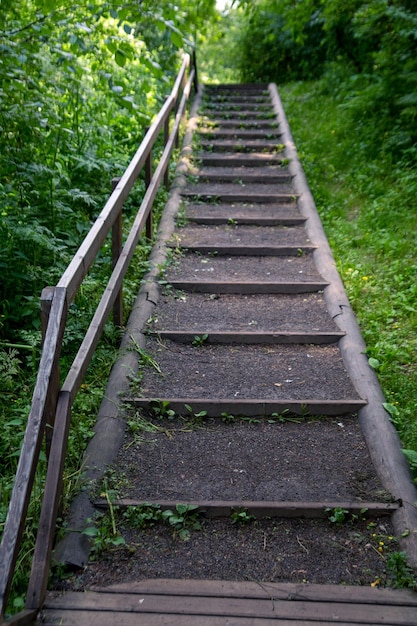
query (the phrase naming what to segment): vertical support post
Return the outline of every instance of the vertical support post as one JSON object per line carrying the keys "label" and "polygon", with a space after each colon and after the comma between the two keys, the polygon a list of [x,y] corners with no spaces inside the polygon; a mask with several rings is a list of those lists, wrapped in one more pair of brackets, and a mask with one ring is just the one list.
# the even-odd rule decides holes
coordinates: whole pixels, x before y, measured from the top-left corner
{"label": "vertical support post", "polygon": [[[150,148],[149,153],[146,159],[145,164],[145,186],[147,190],[150,185],[152,178],[152,148]],[[152,239],[152,207],[146,221],[146,237],[150,240]]]}
{"label": "vertical support post", "polygon": [[[56,400],[58,396],[60,377],[60,372],[59,361],[57,361],[51,373],[50,386],[51,393],[47,396],[45,406],[45,432],[46,454],[48,461],[49,459],[50,451],[56,412]],[[49,286],[43,289],[41,295],[41,319],[42,347],[45,341],[52,303],[55,291],[54,287]]]}
{"label": "vertical support post", "polygon": [[[164,126],[164,147],[167,145],[169,137],[170,116],[168,116],[165,121]],[[164,174],[164,182],[165,188],[169,188],[169,162]]]}
{"label": "vertical support post", "polygon": [[[122,250],[122,241],[123,221],[122,210],[121,208],[112,228],[112,268],[113,270],[118,261]],[[122,327],[123,323],[123,293],[121,288],[117,295],[113,308],[113,321],[115,326]],[[112,192],[115,190],[121,178],[113,178],[111,182]]]}
{"label": "vertical support post", "polygon": [[197,92],[199,87],[198,76],[197,67],[197,63],[196,52],[197,51],[193,50],[192,55],[192,69],[193,67],[195,73],[194,74],[193,82],[196,93]]}

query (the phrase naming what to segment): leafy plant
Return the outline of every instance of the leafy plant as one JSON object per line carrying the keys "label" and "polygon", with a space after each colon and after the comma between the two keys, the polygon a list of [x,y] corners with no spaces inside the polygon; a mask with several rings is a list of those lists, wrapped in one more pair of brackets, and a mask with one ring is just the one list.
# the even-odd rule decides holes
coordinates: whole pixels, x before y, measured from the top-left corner
{"label": "leafy plant", "polygon": [[256,519],[257,518],[253,515],[248,513],[247,509],[240,509],[242,510],[234,511],[234,509],[231,513],[231,518],[232,524],[241,525],[246,525],[250,523]]}
{"label": "leafy plant", "polygon": [[341,507],[335,507],[334,509],[326,508],[325,511],[328,515],[328,519],[333,523],[337,524],[341,524],[345,522],[349,513],[349,511]]}
{"label": "leafy plant", "polygon": [[185,541],[189,540],[191,530],[201,530],[201,521],[199,520],[198,509],[198,505],[177,504],[174,511],[170,509],[162,511],[162,519],[170,524],[174,530],[174,535]]}
{"label": "leafy plant", "polygon": [[395,552],[390,554],[387,561],[387,585],[397,588],[407,588],[416,591],[417,589],[417,577],[415,572],[408,562],[408,558],[405,552]]}
{"label": "leafy plant", "polygon": [[156,400],[152,401],[150,405],[153,413],[158,419],[167,419],[171,420],[175,419],[176,415],[175,411],[169,408],[171,402],[162,400]]}
{"label": "leafy plant", "polygon": [[190,404],[184,404],[184,406],[188,413],[191,418],[196,419],[200,419],[207,416],[207,411],[203,410],[197,413],[194,412]]}
{"label": "leafy plant", "polygon": [[200,347],[206,343],[208,339],[208,334],[204,334],[200,336],[199,335],[195,335],[193,341],[192,340],[192,345],[196,347]]}

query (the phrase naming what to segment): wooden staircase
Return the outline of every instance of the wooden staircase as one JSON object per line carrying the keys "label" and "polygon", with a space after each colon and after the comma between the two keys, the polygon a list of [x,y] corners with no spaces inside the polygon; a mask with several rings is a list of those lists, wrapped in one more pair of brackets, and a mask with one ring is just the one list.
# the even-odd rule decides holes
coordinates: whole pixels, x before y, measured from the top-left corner
{"label": "wooden staircase", "polygon": [[[206,87],[200,103],[193,149],[186,174],[179,187],[181,199],[176,228],[167,238],[168,262],[158,269],[159,297],[150,321],[144,326],[138,353],[141,372],[129,401],[137,416],[158,427],[138,445],[131,433],[127,444],[137,457],[120,452],[114,466],[116,472],[126,471],[130,484],[112,505],[124,510],[149,504],[169,511],[180,503],[196,507],[209,524],[211,519],[230,517],[232,511],[243,511],[257,519],[322,520],[321,532],[328,532],[328,512],[339,508],[359,523],[362,514],[375,523],[383,515],[387,525],[404,507],[397,494],[380,481],[372,465],[376,457],[366,431],[364,439],[357,415],[368,406],[367,388],[357,384],[355,372],[361,372],[365,358],[350,335],[350,328],[338,325],[338,317],[349,304],[334,279],[334,263],[302,206],[305,194],[294,182],[293,158],[276,105],[278,97],[274,86],[228,85]],[[191,566],[188,576],[174,578],[163,574],[157,580],[143,570],[138,581],[127,580],[85,591],[50,592],[40,619],[46,624],[140,624],[223,625],[392,624],[411,625],[417,622],[417,596],[413,592],[377,588],[376,579],[384,577],[384,560],[365,585],[303,583],[308,574],[298,574],[289,580],[267,578],[255,581],[198,579]],[[248,481],[236,478],[236,458],[229,458],[227,444],[216,457],[212,438],[203,439],[210,427],[220,441],[239,436],[239,470],[245,477],[256,464],[261,475],[268,474],[267,489],[261,479],[248,489]],[[358,494],[351,477],[366,472],[365,493]],[[291,429],[293,445],[305,451],[304,463],[284,435]],[[172,474],[175,461],[181,460],[183,477]],[[224,483],[211,478],[224,465]],[[322,561],[321,581],[326,579],[326,559]],[[172,454],[166,464],[164,459],[170,452],[167,434],[172,440]],[[283,467],[292,480],[278,479]],[[253,438],[250,450],[244,447],[250,434]],[[251,426],[250,432],[242,432],[243,421]],[[184,423],[195,429],[184,435]],[[108,502],[98,500],[97,506],[108,507]]]}

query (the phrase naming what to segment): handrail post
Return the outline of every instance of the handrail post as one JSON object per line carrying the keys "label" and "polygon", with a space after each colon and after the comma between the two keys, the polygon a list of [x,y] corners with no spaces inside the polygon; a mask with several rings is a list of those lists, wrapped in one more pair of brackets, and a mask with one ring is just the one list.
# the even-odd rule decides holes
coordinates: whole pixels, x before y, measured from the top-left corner
{"label": "handrail post", "polygon": [[[145,188],[148,189],[151,183],[152,177],[152,148],[150,148],[148,155],[145,162]],[[151,209],[148,216],[146,220],[146,235],[147,239],[152,240],[152,232],[153,228],[152,221],[152,209]]]}
{"label": "handrail post", "polygon": [[[114,269],[117,263],[121,253],[123,245],[122,239],[123,229],[123,219],[122,208],[121,208],[113,225],[112,230],[112,269]],[[113,321],[115,326],[121,328],[123,324],[123,291],[120,289],[115,300],[113,307]],[[111,184],[112,192],[115,190],[121,178],[113,178]]]}
{"label": "handrail post", "polygon": [[[164,124],[164,149],[166,145],[167,145],[169,137],[170,120],[170,116],[167,116],[167,117]],[[165,188],[169,188],[169,167],[167,167],[164,176],[164,182]]]}
{"label": "handrail post", "polygon": [[[56,400],[58,395],[60,379],[60,369],[58,360],[51,373],[50,387],[51,391],[46,400],[45,411],[45,432],[46,454],[47,459],[49,459],[50,450],[53,430],[55,420],[56,404]],[[52,303],[55,291],[55,287],[48,286],[43,289],[41,295],[41,319],[42,347],[45,341]]]}
{"label": "handrail post", "polygon": [[192,53],[192,66],[194,70],[194,80],[193,80],[195,91],[198,92],[199,85],[197,67],[197,60],[195,48]]}

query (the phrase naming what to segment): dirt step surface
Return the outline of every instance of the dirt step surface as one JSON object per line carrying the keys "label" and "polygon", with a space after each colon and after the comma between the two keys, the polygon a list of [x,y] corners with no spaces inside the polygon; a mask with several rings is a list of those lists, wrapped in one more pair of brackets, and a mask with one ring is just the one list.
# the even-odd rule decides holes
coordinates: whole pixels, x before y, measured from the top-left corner
{"label": "dirt step surface", "polygon": [[271,182],[284,184],[290,182],[290,176],[287,170],[276,165],[270,165],[263,167],[261,171],[258,167],[231,167],[226,169],[222,167],[202,167],[191,171],[192,176],[198,176],[201,182],[214,179],[221,182],[230,181],[239,184],[241,180],[245,182],[262,183],[269,183]]}
{"label": "dirt step surface", "polygon": [[238,141],[231,139],[215,139],[211,140],[200,140],[200,145],[203,150],[225,152],[241,152],[245,153],[258,152],[267,152],[272,154],[281,152],[282,148],[279,140],[275,141],[264,139],[249,139]]}
{"label": "dirt step surface", "polygon": [[225,151],[219,153],[209,152],[198,152],[196,155],[195,160],[205,165],[224,167],[240,166],[261,167],[272,164],[280,164],[285,163],[282,151],[277,150],[270,153],[252,151],[252,153],[229,152]]}
{"label": "dirt step surface", "polygon": [[279,129],[274,127],[268,128],[252,129],[237,127],[233,128],[209,128],[199,131],[200,135],[206,139],[209,138],[217,139],[222,138],[236,138],[240,140],[253,139],[265,139],[279,138],[280,134]]}
{"label": "dirt step surface", "polygon": [[198,225],[191,224],[177,230],[173,238],[172,242],[174,246],[192,247],[202,245],[223,247],[228,245],[233,246],[245,246],[258,247],[262,250],[262,246],[285,246],[283,247],[299,246],[300,249],[304,246],[312,245],[303,226],[291,226],[293,227],[279,226],[272,227],[264,226],[244,226],[231,224],[218,226]]}
{"label": "dirt step surface", "polygon": [[150,418],[147,423],[148,432],[143,432],[139,438],[131,434],[127,435],[124,446],[115,465],[116,472],[123,473],[126,484],[121,497],[139,500],[174,500],[181,502],[196,500],[242,500],[242,508],[245,501],[320,502],[392,502],[391,497],[383,489],[373,468],[360,427],[355,417],[324,418],[320,419],[304,418],[285,421],[285,417],[247,421],[229,416],[223,420],[179,418],[171,422]]}
{"label": "dirt step surface", "polygon": [[291,196],[295,195],[291,185],[283,183],[238,183],[240,182],[233,183],[211,182],[207,183],[201,182],[200,183],[190,184],[183,190],[183,194],[202,195],[230,195],[238,193],[241,195],[243,193],[247,194],[247,201],[251,201],[251,195],[259,195],[263,194],[274,195],[286,194]]}
{"label": "dirt step surface", "polygon": [[255,221],[255,225],[265,225],[265,220],[294,220],[293,223],[302,222],[304,223],[306,219],[299,213],[295,203],[269,203],[265,204],[259,203],[220,203],[216,204],[208,203],[199,203],[187,202],[184,207],[185,211],[185,217],[192,220],[207,218],[211,220],[216,219],[220,219],[222,223],[233,223],[233,219],[238,223],[245,223],[245,220],[251,223]]}
{"label": "dirt step surface", "polygon": [[318,294],[288,295],[261,294],[249,295],[220,294],[216,295],[185,293],[167,289],[159,301],[158,307],[147,328],[155,332],[166,329],[211,332],[227,331],[246,332],[336,332],[338,328],[328,315],[322,295]]}
{"label": "dirt step surface", "polygon": [[282,257],[260,256],[247,257],[219,256],[205,256],[195,253],[188,253],[176,258],[173,264],[168,267],[163,277],[167,282],[182,281],[210,282],[214,280],[236,282],[245,281],[273,283],[277,281],[292,281],[302,283],[314,281],[320,282],[323,278],[317,271],[313,258],[309,253],[301,256]]}
{"label": "dirt step surface", "polygon": [[263,520],[245,525],[232,524],[230,520],[211,520],[203,524],[201,530],[192,531],[188,541],[184,541],[166,525],[147,526],[138,533],[121,517],[118,528],[126,542],[126,546],[109,552],[96,562],[92,562],[78,575],[60,584],[58,588],[80,590],[114,583],[141,580],[148,578],[171,578],[225,580],[244,580],[264,582],[287,582],[367,585],[376,584],[384,585],[387,581],[386,562],[378,550],[380,541],[384,542],[384,554],[395,549],[395,543],[392,539],[392,528],[388,518],[377,521],[372,526],[366,521],[338,525],[325,520]]}
{"label": "dirt step surface", "polygon": [[322,346],[288,345],[204,345],[197,347],[166,340],[160,341],[149,337],[146,341],[146,352],[155,364],[143,368],[139,394],[145,398],[173,398],[178,397],[214,399],[218,398],[245,399],[259,399],[260,407],[263,400],[303,400],[307,399],[334,400],[359,399],[345,369],[337,347],[330,345]]}

